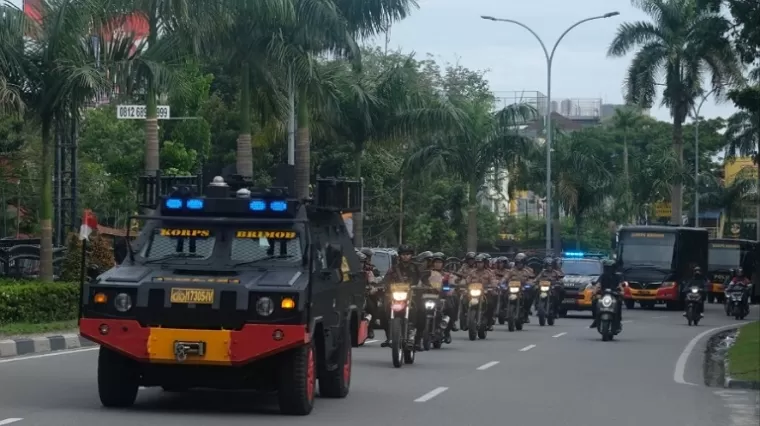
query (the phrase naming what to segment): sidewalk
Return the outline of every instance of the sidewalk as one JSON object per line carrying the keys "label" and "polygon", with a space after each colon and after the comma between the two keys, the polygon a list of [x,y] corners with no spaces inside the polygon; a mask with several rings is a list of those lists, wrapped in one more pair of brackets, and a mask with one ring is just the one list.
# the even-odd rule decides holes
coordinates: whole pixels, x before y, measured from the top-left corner
{"label": "sidewalk", "polygon": [[27,355],[96,346],[96,344],[78,335],[78,330],[75,329],[62,332],[32,335],[12,336],[0,337],[0,358],[4,358],[25,355]]}

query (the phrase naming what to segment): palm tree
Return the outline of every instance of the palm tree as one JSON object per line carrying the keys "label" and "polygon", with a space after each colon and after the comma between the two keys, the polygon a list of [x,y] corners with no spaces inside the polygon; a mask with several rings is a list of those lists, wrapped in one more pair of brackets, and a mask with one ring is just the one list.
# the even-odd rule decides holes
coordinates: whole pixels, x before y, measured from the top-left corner
{"label": "palm tree", "polygon": [[18,9],[6,4],[0,4],[0,50],[0,113],[7,114],[17,114],[21,112],[24,105],[21,95],[20,84],[23,71],[20,61],[23,56],[23,39],[19,39],[18,34],[27,34],[28,27],[27,22],[23,15],[18,13]]}
{"label": "palm tree", "polygon": [[[40,160],[40,189],[41,197],[40,218],[41,236],[40,279],[51,281],[53,277],[52,260],[52,178],[53,148],[56,128],[71,120],[77,120],[82,108],[98,93],[112,86],[104,70],[117,67],[129,57],[132,41],[121,39],[113,46],[104,46],[97,57],[91,41],[93,35],[107,31],[111,9],[108,0],[46,0],[41,2],[40,23],[27,20],[26,24],[17,28],[29,28],[29,32],[4,33],[7,39],[0,41],[0,45],[7,43],[15,44],[30,36],[21,57],[16,59],[17,63],[22,64],[24,73],[23,87],[27,105],[41,126],[42,152]],[[27,19],[21,10],[7,8],[2,19]]]}
{"label": "palm tree", "polygon": [[530,106],[523,104],[510,105],[495,113],[492,112],[493,103],[491,99],[464,100],[455,96],[455,105],[464,113],[461,128],[457,131],[453,129],[433,134],[429,140],[422,139],[412,150],[405,161],[404,168],[408,174],[445,174],[457,177],[468,187],[467,251],[475,251],[478,245],[477,223],[478,193],[483,189],[489,174],[495,166],[508,168],[529,151],[532,141],[517,134],[516,125],[530,120],[535,114],[535,110]]}
{"label": "palm tree", "polygon": [[702,175],[702,188],[700,191],[700,200],[707,207],[720,209],[725,217],[725,223],[730,223],[731,219],[741,214],[741,206],[745,200],[751,199],[751,193],[755,186],[755,179],[742,172],[727,186],[723,180],[711,174]]}
{"label": "palm tree", "polygon": [[[621,57],[638,48],[630,65],[626,82],[626,102],[650,108],[657,94],[657,86],[664,86],[662,104],[669,107],[673,123],[672,146],[679,163],[683,163],[683,141],[682,126],[696,99],[706,91],[702,83],[705,74],[710,75],[710,82],[716,94],[720,96],[724,83],[741,78],[740,68],[733,46],[726,35],[731,23],[722,15],[697,6],[695,0],[632,0],[633,4],[649,15],[651,21],[641,21],[621,24],[608,50],[608,56]],[[671,219],[673,223],[681,223],[683,187],[682,181],[673,181],[671,192],[672,214]]]}
{"label": "palm tree", "polygon": [[630,201],[631,197],[629,159],[629,151],[628,140],[630,133],[640,125],[643,117],[639,108],[629,106],[616,109],[612,121],[613,126],[622,133],[623,139],[623,176],[625,184],[626,196]]}

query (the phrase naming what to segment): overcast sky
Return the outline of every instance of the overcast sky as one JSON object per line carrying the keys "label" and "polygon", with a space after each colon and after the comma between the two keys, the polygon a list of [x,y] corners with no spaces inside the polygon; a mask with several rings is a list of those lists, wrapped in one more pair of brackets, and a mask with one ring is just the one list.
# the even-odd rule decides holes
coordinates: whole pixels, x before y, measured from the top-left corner
{"label": "overcast sky", "polygon": [[[612,59],[606,57],[606,51],[620,22],[646,19],[646,15],[631,6],[629,0],[418,0],[421,8],[413,12],[412,16],[394,26],[390,35],[390,48],[416,52],[419,59],[430,53],[443,62],[457,62],[471,69],[489,69],[488,78],[494,91],[539,91],[546,94],[546,69],[544,56],[538,43],[528,31],[514,24],[492,22],[480,19],[481,14],[521,21],[539,34],[549,50],[563,30],[578,20],[616,10],[622,14],[612,18],[585,23],[570,32],[561,43],[555,56],[553,68],[553,101],[568,98],[600,98],[606,103],[623,103],[622,83],[631,57]],[[717,103],[711,98],[706,101],[699,115],[706,117],[728,116],[735,110],[730,102]],[[652,109],[652,115],[662,120],[670,120],[668,110],[658,106],[661,99],[657,99],[657,107]],[[384,37],[379,37],[374,43],[384,44]],[[21,6],[21,0],[10,0],[16,5]]]}

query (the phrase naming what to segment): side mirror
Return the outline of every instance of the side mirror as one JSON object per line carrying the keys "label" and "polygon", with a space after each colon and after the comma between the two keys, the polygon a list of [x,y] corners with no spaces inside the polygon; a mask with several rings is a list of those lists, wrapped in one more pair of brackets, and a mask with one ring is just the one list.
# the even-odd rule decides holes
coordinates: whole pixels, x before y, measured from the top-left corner
{"label": "side mirror", "polygon": [[328,269],[339,269],[342,265],[342,251],[340,246],[335,244],[329,244],[326,248],[326,255],[327,265]]}

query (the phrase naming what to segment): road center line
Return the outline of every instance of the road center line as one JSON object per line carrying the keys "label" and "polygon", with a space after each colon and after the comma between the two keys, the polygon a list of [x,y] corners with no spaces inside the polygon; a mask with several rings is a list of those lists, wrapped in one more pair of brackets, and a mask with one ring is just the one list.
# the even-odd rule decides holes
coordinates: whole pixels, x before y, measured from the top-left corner
{"label": "road center line", "polygon": [[525,352],[530,350],[536,347],[536,345],[529,345],[519,350],[522,352]]}
{"label": "road center line", "polygon": [[627,324],[633,322],[633,320],[625,320],[620,322],[622,323],[620,324]]}
{"label": "road center line", "polygon": [[414,400],[416,402],[425,402],[430,400],[434,398],[449,389],[446,387],[439,387]]}
{"label": "road center line", "polygon": [[364,344],[369,344],[374,343],[378,341],[377,339],[372,339],[370,340],[365,340]]}
{"label": "road center line", "polygon": [[553,338],[557,338],[567,334],[566,332],[562,332],[552,336]]}
{"label": "road center line", "polygon": [[690,355],[699,341],[709,334],[719,331],[732,328],[736,328],[749,323],[747,322],[740,322],[710,329],[703,332],[694,337],[686,346],[676,362],[673,378],[674,381],[679,384],[694,386],[699,386],[698,384],[685,381],[685,369]]}
{"label": "road center line", "polygon": [[668,317],[666,316],[656,316],[652,317],[652,319],[663,319]]}
{"label": "road center line", "polygon": [[7,425],[23,420],[23,418],[7,418],[9,419],[0,420],[0,426]]}
{"label": "road center line", "polygon": [[496,365],[499,364],[499,361],[491,361],[478,367],[477,370],[484,371],[482,370],[487,370],[487,369]]}

